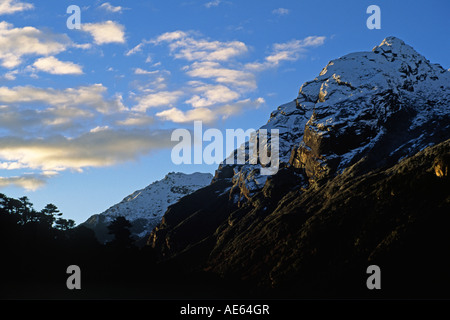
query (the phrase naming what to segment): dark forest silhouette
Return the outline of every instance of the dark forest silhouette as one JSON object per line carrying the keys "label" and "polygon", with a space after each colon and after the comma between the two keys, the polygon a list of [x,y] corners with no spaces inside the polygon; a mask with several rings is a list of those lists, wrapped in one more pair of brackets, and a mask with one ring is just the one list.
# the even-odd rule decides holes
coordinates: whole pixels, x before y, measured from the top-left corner
{"label": "dark forest silhouette", "polygon": [[133,243],[134,242],[131,236],[130,228],[132,227],[131,223],[123,216],[119,216],[112,221],[108,227],[109,233],[115,237],[111,241],[107,243],[110,246],[118,248],[131,248],[134,246]]}
{"label": "dark forest silhouette", "polygon": [[[112,241],[106,244],[99,244],[92,229],[82,226],[75,227],[74,220],[64,219],[56,206],[50,203],[42,210],[36,210],[27,197],[16,199],[0,194],[0,226],[1,258],[0,271],[3,277],[0,292],[0,299],[24,299],[121,298],[155,298],[210,297],[212,292],[216,290],[223,296],[227,292],[218,279],[210,275],[184,270],[182,265],[157,263],[151,248],[134,246],[129,231],[130,223],[123,217],[118,217],[109,225],[109,231],[114,237]],[[70,275],[66,271],[69,265],[78,265],[81,270],[81,290],[69,290],[66,286],[66,280]]]}

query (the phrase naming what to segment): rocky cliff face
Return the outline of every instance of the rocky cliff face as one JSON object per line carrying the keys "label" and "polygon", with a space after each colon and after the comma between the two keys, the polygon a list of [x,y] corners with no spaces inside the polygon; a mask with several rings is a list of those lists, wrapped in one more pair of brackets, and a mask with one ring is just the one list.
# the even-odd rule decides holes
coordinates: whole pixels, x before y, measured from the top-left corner
{"label": "rocky cliff face", "polygon": [[[371,296],[364,284],[367,278],[366,269],[369,265],[379,265],[383,272],[383,297],[448,297],[446,286],[450,283],[447,270],[450,266],[448,255],[450,244],[447,227],[450,222],[450,179],[440,173],[442,167],[449,167],[450,139],[435,146],[427,148],[413,156],[404,159],[394,166],[365,172],[365,159],[361,160],[341,173],[323,183],[304,190],[296,186],[293,168],[284,169],[266,183],[262,192],[252,199],[250,203],[231,213],[209,237],[210,247],[205,248],[203,257],[197,253],[193,265],[217,274],[247,281],[260,290],[266,290],[272,295],[291,297],[358,297]],[[174,252],[171,259],[193,263],[186,250],[182,255]]]}
{"label": "rocky cliff face", "polygon": [[[206,270],[225,276],[231,275],[261,287],[302,295],[323,292],[329,294],[339,286],[359,290],[368,264],[383,263],[392,270],[391,277],[406,281],[403,289],[408,288],[407,279],[428,261],[427,270],[431,272],[436,265],[437,277],[445,275],[445,267],[450,267],[442,254],[450,248],[450,240],[442,226],[447,225],[450,208],[448,170],[450,127],[450,72],[430,62],[401,40],[390,36],[371,51],[350,54],[332,61],[322,70],[317,78],[302,85],[297,98],[273,111],[264,129],[278,129],[280,133],[280,170],[274,176],[261,176],[260,165],[220,165],[211,185],[185,197],[166,212],[161,223],[152,232],[148,242],[164,260],[180,263],[187,267]],[[415,258],[419,260],[418,266],[408,266]],[[208,200],[201,204],[196,200],[200,197]],[[422,285],[427,286],[422,272]]]}
{"label": "rocky cliff face", "polygon": [[402,157],[414,154],[428,145],[432,145],[445,139],[449,129],[448,107],[450,103],[450,73],[439,65],[431,64],[428,60],[402,41],[390,36],[370,52],[354,53],[332,61],[323,69],[317,78],[302,85],[296,102],[299,108],[311,108],[310,104],[302,104],[314,102],[313,113],[306,124],[302,140],[294,152],[291,162],[294,166],[304,168],[309,180],[317,180],[346,168],[364,157],[369,157],[368,169],[394,164]]}
{"label": "rocky cliff face", "polygon": [[[296,99],[279,107],[270,116],[270,120],[261,129],[280,129],[280,161],[304,169],[310,183],[339,172],[364,157],[370,157],[367,169],[396,163],[400,158],[411,155],[428,146],[444,140],[449,129],[448,107],[450,103],[450,72],[439,65],[432,63],[398,38],[388,37],[371,51],[352,53],[329,62],[316,78],[303,84]],[[243,165],[220,165],[216,176],[231,176],[235,186],[231,191],[235,193],[235,198],[244,201],[263,187],[267,177],[259,174],[260,166],[247,164]]]}

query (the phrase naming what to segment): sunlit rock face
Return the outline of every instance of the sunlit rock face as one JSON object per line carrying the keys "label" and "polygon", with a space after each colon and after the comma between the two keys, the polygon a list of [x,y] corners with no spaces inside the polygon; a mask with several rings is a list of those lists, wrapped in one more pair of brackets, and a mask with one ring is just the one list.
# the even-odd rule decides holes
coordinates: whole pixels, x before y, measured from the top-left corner
{"label": "sunlit rock face", "polygon": [[[450,148],[450,72],[430,62],[401,40],[390,36],[371,51],[352,53],[330,62],[316,78],[303,84],[296,98],[273,111],[268,122],[261,129],[278,129],[280,168],[275,175],[261,175],[261,164],[220,164],[211,184],[181,199],[166,211],[161,223],[152,231],[147,243],[162,260],[169,260],[197,270],[204,270],[248,280],[262,288],[274,288],[297,295],[301,291],[308,297],[343,288],[361,288],[360,271],[377,261],[396,270],[390,276],[406,283],[419,271],[424,289],[428,284],[426,276],[432,274],[436,281],[447,275],[450,265],[446,253],[450,248],[447,228],[450,223],[448,193],[448,172]],[[247,151],[250,146],[247,142],[239,148]],[[418,288],[404,286],[407,293]],[[237,157],[237,149],[230,157]]]}

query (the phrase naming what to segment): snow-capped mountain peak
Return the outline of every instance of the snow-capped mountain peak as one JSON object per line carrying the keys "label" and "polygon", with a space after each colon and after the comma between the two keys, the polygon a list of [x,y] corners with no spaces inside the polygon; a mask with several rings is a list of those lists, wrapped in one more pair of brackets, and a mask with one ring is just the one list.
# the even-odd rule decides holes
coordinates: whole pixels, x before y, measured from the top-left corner
{"label": "snow-capped mountain peak", "polygon": [[[371,153],[373,153],[371,168],[397,161],[406,156],[411,155],[430,145],[442,140],[449,128],[450,82],[450,72],[439,65],[432,63],[403,41],[395,37],[388,37],[370,51],[351,53],[329,62],[322,70],[316,78],[303,84],[296,99],[278,107],[271,115],[269,121],[261,129],[278,129],[280,133],[279,139],[280,163],[288,163],[304,170],[310,182],[341,171]],[[233,180],[234,184],[229,196],[244,201],[261,189],[267,177],[259,175],[260,165],[243,164],[245,165],[220,165],[215,177],[227,176]],[[224,171],[230,173],[230,166],[233,175],[223,175]],[[236,192],[241,193],[236,198]]]}
{"label": "snow-capped mountain peak", "polygon": [[[301,287],[308,282],[309,274],[322,267],[322,262],[347,251],[347,256],[339,262],[342,270],[352,265],[348,259],[356,263],[377,259],[387,260],[390,253],[395,265],[406,256],[417,262],[417,247],[423,248],[423,262],[428,265],[430,249],[446,235],[445,226],[435,238],[436,227],[448,211],[448,180],[441,168],[449,167],[450,111],[450,73],[437,64],[433,64],[399,39],[389,36],[371,51],[351,53],[329,62],[316,78],[304,83],[295,99],[278,107],[262,129],[279,129],[280,170],[270,178],[259,173],[260,164],[220,165],[211,185],[198,191],[208,202],[199,203],[197,195],[188,196],[168,210],[159,226],[154,228],[147,242],[166,260],[183,256],[183,262],[191,261],[202,269],[247,280],[283,291],[297,278]],[[420,241],[431,237],[429,245]],[[317,288],[314,280],[309,288]],[[448,249],[446,243],[440,252]],[[426,228],[430,233],[422,236]],[[297,295],[297,285],[292,287]],[[305,296],[312,291],[306,289]]]}
{"label": "snow-capped mountain peak", "polygon": [[120,202],[112,206],[100,214],[91,217],[83,224],[94,229],[99,240],[103,241],[107,239],[106,226],[114,219],[119,216],[123,216],[132,223],[132,228],[131,230],[133,235],[138,238],[145,236],[155,226],[160,222],[163,215],[169,206],[175,203],[181,198],[211,183],[212,175],[208,173],[195,173],[189,174],[170,172],[163,179],[156,181],[144,188],[136,191],[126,197]]}

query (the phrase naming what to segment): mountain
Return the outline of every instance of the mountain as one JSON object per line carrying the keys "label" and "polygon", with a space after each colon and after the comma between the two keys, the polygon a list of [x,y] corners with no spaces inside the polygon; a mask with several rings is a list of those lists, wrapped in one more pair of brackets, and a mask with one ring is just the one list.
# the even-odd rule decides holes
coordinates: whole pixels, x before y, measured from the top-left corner
{"label": "mountain", "polygon": [[[329,62],[316,78],[303,84],[294,100],[278,107],[261,129],[279,129],[280,170],[272,176],[260,175],[261,164],[220,164],[211,184],[194,192],[167,209],[159,225],[154,228],[147,242],[159,255],[159,259],[196,270],[201,270],[247,282],[254,292],[275,292],[281,296],[324,297],[366,295],[367,265],[380,264],[388,280],[383,294],[426,295],[439,294],[433,288],[444,291],[450,283],[448,253],[450,242],[446,228],[449,223],[450,202],[448,169],[450,162],[450,72],[428,60],[398,38],[388,37],[371,51],[352,53]],[[249,143],[241,147],[248,151]]]}
{"label": "mountain", "polygon": [[[279,138],[280,162],[285,163],[293,162],[294,166],[304,168],[308,182],[339,172],[364,157],[370,157],[367,169],[395,163],[402,157],[414,154],[425,147],[444,140],[448,133],[448,109],[450,98],[450,72],[437,64],[433,64],[400,39],[389,36],[371,51],[352,53],[329,62],[316,79],[303,83],[295,100],[279,106],[271,115],[268,123],[260,129],[278,129],[280,133]],[[233,179],[232,191],[237,202],[245,201],[264,186],[267,176],[259,175],[260,165],[226,165],[220,166],[216,173],[217,177]]]}
{"label": "mountain", "polygon": [[180,198],[208,185],[211,181],[212,175],[208,173],[194,173],[190,174],[170,172],[162,180],[156,181],[145,188],[134,192],[102,213],[94,215],[87,219],[82,225],[93,229],[99,241],[103,243],[111,239],[107,227],[112,220],[119,216],[123,216],[132,223],[131,233],[137,239],[144,237],[160,222],[162,216],[169,206],[177,202]]}

